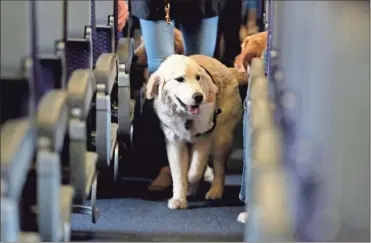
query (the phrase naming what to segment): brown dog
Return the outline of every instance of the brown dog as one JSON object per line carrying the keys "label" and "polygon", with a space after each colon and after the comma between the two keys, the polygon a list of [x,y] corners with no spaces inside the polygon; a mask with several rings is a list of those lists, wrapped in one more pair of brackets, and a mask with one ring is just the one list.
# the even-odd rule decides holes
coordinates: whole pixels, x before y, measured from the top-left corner
{"label": "brown dog", "polygon": [[240,72],[248,74],[247,73],[246,67],[251,64],[252,59],[256,57],[261,57],[267,45],[267,32],[261,32],[256,34],[249,36],[246,37],[241,45],[241,53],[236,57],[234,65],[236,69]]}
{"label": "brown dog", "polygon": [[164,61],[156,72],[150,76],[147,86],[146,95],[148,99],[154,99],[154,108],[161,122],[161,126],[166,139],[166,145],[173,182],[173,198],[169,200],[168,205],[169,209],[180,209],[187,208],[187,197],[188,185],[198,183],[203,176],[210,154],[213,160],[214,176],[210,188],[204,198],[213,200],[220,199],[224,193],[225,166],[232,149],[234,131],[242,115],[242,106],[238,88],[240,76],[234,76],[233,68],[228,68],[214,58],[202,55],[193,55],[188,57],[183,55],[171,55]]}

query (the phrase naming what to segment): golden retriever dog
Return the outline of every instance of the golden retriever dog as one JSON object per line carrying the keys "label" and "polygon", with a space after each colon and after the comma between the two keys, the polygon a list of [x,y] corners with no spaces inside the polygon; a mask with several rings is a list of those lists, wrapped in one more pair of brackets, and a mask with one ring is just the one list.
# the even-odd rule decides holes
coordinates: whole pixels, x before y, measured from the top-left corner
{"label": "golden retriever dog", "polygon": [[173,209],[187,209],[187,191],[191,185],[199,182],[203,175],[210,155],[212,157],[214,174],[210,189],[206,194],[205,199],[217,200],[223,197],[225,178],[225,165],[231,153],[233,138],[233,133],[242,116],[242,106],[238,88],[241,76],[232,68],[228,68],[214,58],[202,55],[183,56],[174,54],[170,56],[162,63],[157,71],[150,76],[146,88],[146,97],[154,100],[154,108],[161,122],[161,126],[166,137],[167,151],[173,183],[173,196],[168,202],[168,208]]}
{"label": "golden retriever dog", "polygon": [[267,45],[268,38],[267,37],[268,33],[265,31],[266,32],[261,32],[253,35],[247,36],[244,40],[241,45],[241,52],[235,59],[234,67],[240,72],[248,74],[248,70],[247,69],[250,65],[253,58],[257,57],[261,57],[261,56]]}

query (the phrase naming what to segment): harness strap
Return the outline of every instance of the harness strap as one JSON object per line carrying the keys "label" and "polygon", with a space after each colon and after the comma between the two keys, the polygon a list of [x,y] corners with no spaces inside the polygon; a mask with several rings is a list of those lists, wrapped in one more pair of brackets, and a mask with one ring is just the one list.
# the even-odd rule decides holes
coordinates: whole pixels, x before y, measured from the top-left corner
{"label": "harness strap", "polygon": [[199,66],[205,70],[205,71],[210,77],[213,83],[215,84],[214,80],[212,76],[208,70],[206,68],[199,64]]}
{"label": "harness strap", "polygon": [[215,129],[216,125],[217,116],[222,113],[222,110],[219,108],[214,111],[213,120],[213,125],[210,129],[203,133],[198,133],[194,136],[197,137],[198,137],[209,134],[210,133]]}

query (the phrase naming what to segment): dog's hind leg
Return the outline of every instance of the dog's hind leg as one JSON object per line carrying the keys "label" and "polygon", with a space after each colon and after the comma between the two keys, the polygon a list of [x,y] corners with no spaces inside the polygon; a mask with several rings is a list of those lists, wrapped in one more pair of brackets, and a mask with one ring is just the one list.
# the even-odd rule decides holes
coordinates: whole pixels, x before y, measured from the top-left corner
{"label": "dog's hind leg", "polygon": [[221,136],[217,136],[218,139],[214,141],[212,147],[212,151],[211,151],[213,159],[213,163],[214,177],[210,188],[205,197],[205,199],[217,200],[222,198],[224,192],[225,178],[225,169],[226,163],[231,153],[232,141],[232,134],[226,134],[226,133]]}
{"label": "dog's hind leg", "polygon": [[173,183],[173,196],[168,202],[168,207],[171,209],[183,209],[187,208],[187,198],[186,200],[188,185],[187,174],[189,167],[189,153],[186,144],[179,142],[168,142],[166,147]]}
{"label": "dog's hind leg", "polygon": [[207,182],[211,183],[213,180],[214,176],[213,169],[208,165],[207,164],[204,175],[204,180]]}
{"label": "dog's hind leg", "polygon": [[191,152],[191,161],[190,168],[188,172],[188,181],[192,183],[195,183],[200,181],[204,174],[205,169],[207,165],[208,160],[210,153],[211,142],[211,138],[210,137],[206,137],[192,145]]}
{"label": "dog's hind leg", "polygon": [[207,165],[208,160],[210,153],[211,142],[211,138],[210,137],[206,137],[191,146],[191,160],[190,167],[188,173],[188,178],[189,186],[187,195],[190,196],[195,195],[197,191],[197,187],[198,183],[202,178],[204,176],[204,172]]}

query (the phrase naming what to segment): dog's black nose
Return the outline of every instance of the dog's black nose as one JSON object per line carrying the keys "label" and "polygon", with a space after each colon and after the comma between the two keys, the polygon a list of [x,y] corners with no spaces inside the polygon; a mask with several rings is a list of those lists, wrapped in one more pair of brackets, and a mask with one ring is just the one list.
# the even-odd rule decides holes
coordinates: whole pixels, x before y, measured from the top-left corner
{"label": "dog's black nose", "polygon": [[203,95],[202,94],[197,92],[198,93],[193,94],[193,96],[192,96],[196,103],[199,104],[203,101]]}

